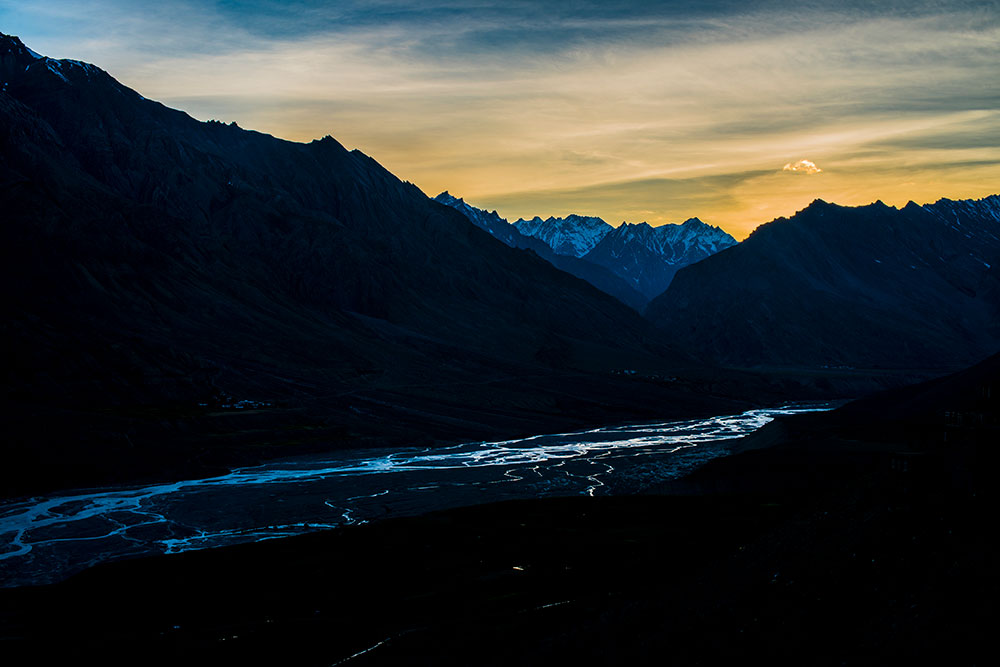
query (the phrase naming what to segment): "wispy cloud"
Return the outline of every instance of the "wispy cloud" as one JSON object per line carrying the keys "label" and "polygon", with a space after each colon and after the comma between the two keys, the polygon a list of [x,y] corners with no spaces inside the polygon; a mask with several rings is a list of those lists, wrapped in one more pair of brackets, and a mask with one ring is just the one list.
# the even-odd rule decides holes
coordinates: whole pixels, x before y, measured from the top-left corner
{"label": "wispy cloud", "polygon": [[[983,165],[995,159],[1000,93],[1000,15],[994,2],[839,2],[837,11],[813,0],[637,3],[614,0],[566,3],[464,0],[336,2],[259,0],[239,3],[132,0],[0,2],[0,30],[18,33],[38,52],[93,61],[141,92],[204,119],[217,118],[303,141],[330,133],[349,146],[358,147],[432,194],[446,188],[512,216],[583,209],[611,220],[697,215],[741,235],[773,213],[788,213],[817,195],[847,204],[984,193],[1000,179],[1000,170]],[[821,179],[774,178],[776,166],[805,155],[823,168]],[[935,165],[959,162],[981,164],[961,179]],[[968,179],[983,179],[978,191]]]}

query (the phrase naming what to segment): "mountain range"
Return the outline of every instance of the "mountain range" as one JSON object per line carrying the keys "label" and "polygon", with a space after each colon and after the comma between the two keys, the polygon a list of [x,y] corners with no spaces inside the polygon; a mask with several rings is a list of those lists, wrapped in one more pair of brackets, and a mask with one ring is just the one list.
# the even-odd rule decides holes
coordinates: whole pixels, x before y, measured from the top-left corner
{"label": "mountain range", "polygon": [[435,201],[451,207],[464,214],[473,223],[510,247],[530,250],[557,268],[584,280],[606,293],[614,297],[638,311],[648,303],[648,299],[611,270],[607,268],[571,254],[559,254],[545,241],[523,233],[515,226],[510,224],[495,211],[489,212],[472,206],[460,198],[456,198],[446,191],[434,197]]}
{"label": "mountain range", "polygon": [[[728,233],[693,218],[680,225],[670,224],[654,227],[644,223],[634,224],[624,223],[616,228],[598,217],[578,216],[520,219],[511,224],[497,214],[479,209],[444,191],[434,199],[462,212],[477,225],[514,247],[529,247],[558,267],[584,279],[626,303],[641,308],[666,289],[677,270],[736,244]],[[595,266],[609,271],[620,280],[611,284],[605,274],[576,268]],[[567,262],[566,258],[576,259],[585,264]],[[604,282],[594,282],[592,275],[599,276]],[[543,242],[543,247],[539,251],[538,244],[526,239]]]}
{"label": "mountain range", "polygon": [[762,225],[741,245],[723,231],[693,218],[680,225],[623,224],[616,228],[595,217],[535,218],[508,225],[495,211],[491,214],[456,200],[472,220],[488,218],[494,235],[520,233],[547,243],[542,255],[553,261],[547,250],[606,268],[651,300],[643,314],[698,359],[727,366],[773,370],[795,368],[873,371],[907,369],[930,373],[961,368],[1000,349],[1000,196],[996,195],[979,200],[944,200],[921,206],[912,202],[900,210],[878,202],[864,207],[842,207],[818,200],[794,216]]}
{"label": "mountain range", "polygon": [[632,224],[624,223],[603,237],[585,256],[587,260],[610,268],[649,299],[657,297],[668,288],[678,270],[702,260],[737,244],[734,238],[718,227],[708,225],[695,217],[680,224],[668,224],[654,227],[644,223]]}
{"label": "mountain range", "polygon": [[[0,256],[5,285],[3,337],[10,362],[4,369],[4,406],[8,414],[3,480],[8,494],[43,487],[212,471],[270,456],[372,444],[388,445],[529,434],[626,419],[659,418],[667,411],[715,412],[739,405],[717,395],[729,391],[629,307],[529,252],[508,247],[357,150],[349,151],[330,137],[302,145],[216,121],[202,122],[137,94],[94,65],[39,56],[14,37],[0,36]],[[624,368],[642,378],[669,377],[671,382],[644,381],[622,374]]]}
{"label": "mountain range", "polygon": [[[7,422],[2,480],[8,495],[61,486],[210,473],[266,458],[349,447],[427,444],[534,434],[623,421],[718,414],[784,399],[853,394],[934,374],[983,358],[1000,348],[998,198],[904,207],[840,207],[819,201],[794,216],[763,225],[742,244],[694,219],[680,225],[607,225],[595,218],[552,219],[525,228],[549,238],[565,255],[503,220],[448,195],[435,202],[358,150],[348,151],[330,136],[304,145],[216,121],[202,122],[139,95],[93,64],[40,57],[14,37],[0,36],[0,257],[5,284],[3,338],[10,360],[2,374]],[[683,262],[689,262],[640,316],[635,309]]]}

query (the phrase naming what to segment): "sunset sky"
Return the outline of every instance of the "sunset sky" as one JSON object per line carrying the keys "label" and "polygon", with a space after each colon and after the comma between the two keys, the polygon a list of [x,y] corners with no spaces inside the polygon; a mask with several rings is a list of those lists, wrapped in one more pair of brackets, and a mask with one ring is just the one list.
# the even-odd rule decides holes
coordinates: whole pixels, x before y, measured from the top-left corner
{"label": "sunset sky", "polygon": [[204,120],[214,118],[301,142],[331,134],[349,148],[360,149],[432,196],[444,190],[510,218],[578,213],[601,216],[610,222],[679,222],[695,215],[741,238],[760,223],[795,212],[817,197],[842,204],[926,202],[942,197],[978,197],[1000,192],[1000,2],[840,2],[834,11],[817,2],[504,2],[447,0],[343,2],[241,2],[114,0],[33,2],[0,0],[0,31],[20,36],[29,47],[48,56],[92,61],[138,92]]}

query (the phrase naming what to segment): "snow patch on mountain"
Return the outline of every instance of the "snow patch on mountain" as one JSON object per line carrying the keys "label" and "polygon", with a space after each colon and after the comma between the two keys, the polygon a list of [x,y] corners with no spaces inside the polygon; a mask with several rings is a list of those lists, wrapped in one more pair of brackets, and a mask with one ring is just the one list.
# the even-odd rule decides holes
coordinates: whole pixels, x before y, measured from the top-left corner
{"label": "snow patch on mountain", "polygon": [[63,82],[70,83],[66,76],[62,73],[61,69],[61,65],[58,61],[51,59],[47,58],[45,59],[47,70],[59,77]]}
{"label": "snow patch on mountain", "polygon": [[[969,239],[979,241],[979,246],[969,255],[988,268],[998,259],[994,253],[983,254],[985,250],[1000,242],[1000,195],[992,195],[978,200],[954,200],[943,198],[932,204],[923,205],[921,208]],[[916,206],[912,202],[908,205]]]}
{"label": "snow patch on mountain", "polygon": [[1000,195],[993,195],[977,200],[961,200],[957,201],[943,198],[932,204],[925,204],[922,208],[945,222],[961,225],[963,219],[974,218],[991,220],[1000,223]]}

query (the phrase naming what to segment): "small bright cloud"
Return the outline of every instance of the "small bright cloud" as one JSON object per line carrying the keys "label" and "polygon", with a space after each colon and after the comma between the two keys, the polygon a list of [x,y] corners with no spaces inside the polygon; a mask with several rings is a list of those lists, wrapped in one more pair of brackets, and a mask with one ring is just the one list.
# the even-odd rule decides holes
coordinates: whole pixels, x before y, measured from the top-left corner
{"label": "small bright cloud", "polygon": [[783,167],[783,171],[811,174],[819,173],[824,171],[811,161],[803,159],[793,163],[788,163]]}

